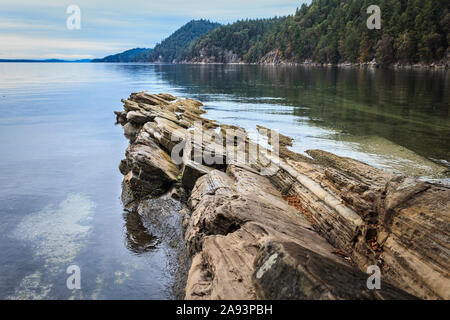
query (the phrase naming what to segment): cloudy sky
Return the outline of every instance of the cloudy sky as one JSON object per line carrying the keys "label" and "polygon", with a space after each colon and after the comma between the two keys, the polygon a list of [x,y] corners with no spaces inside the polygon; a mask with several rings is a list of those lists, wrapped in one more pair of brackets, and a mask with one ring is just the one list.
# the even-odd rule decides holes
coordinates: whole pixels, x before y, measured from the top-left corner
{"label": "cloudy sky", "polygon": [[[100,0],[0,0],[0,58],[27,58],[46,59],[50,58],[75,59],[101,57],[136,47],[152,47],[188,21],[203,18],[222,23],[229,23],[239,19],[271,17],[292,14],[302,3],[311,1],[293,0],[140,0],[117,1]],[[66,26],[66,21],[69,16],[66,11],[71,4],[77,5],[81,11],[81,30],[69,30]]]}

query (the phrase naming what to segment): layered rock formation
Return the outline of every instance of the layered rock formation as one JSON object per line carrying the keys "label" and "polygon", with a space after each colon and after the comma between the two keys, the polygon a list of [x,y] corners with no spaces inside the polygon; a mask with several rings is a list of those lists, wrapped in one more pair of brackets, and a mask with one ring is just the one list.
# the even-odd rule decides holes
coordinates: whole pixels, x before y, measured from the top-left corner
{"label": "layered rock formation", "polygon": [[[123,175],[123,203],[128,207],[136,207],[150,197],[170,196],[186,203],[189,210],[182,210],[185,244],[192,261],[186,283],[185,299],[369,299],[450,298],[449,257],[450,188],[389,174],[352,159],[344,158],[319,150],[307,151],[311,158],[296,154],[288,149],[292,139],[258,128],[261,134],[267,134],[273,148],[267,150],[251,141],[243,128],[219,124],[205,118],[200,102],[189,99],[179,99],[168,94],[152,95],[143,92],[133,94],[124,102],[124,111],[116,112],[117,119],[131,143],[119,167]],[[381,290],[370,290],[367,286],[367,267],[374,265],[381,269]]]}

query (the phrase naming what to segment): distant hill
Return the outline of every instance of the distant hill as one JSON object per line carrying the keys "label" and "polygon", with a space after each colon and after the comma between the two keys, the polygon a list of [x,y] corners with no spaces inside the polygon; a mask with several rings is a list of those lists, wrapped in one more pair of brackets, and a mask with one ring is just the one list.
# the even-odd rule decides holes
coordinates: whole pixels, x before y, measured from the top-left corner
{"label": "distant hill", "polygon": [[150,54],[147,61],[152,62],[173,62],[179,60],[183,52],[192,41],[214,29],[215,29],[221,25],[217,23],[213,23],[208,20],[202,20],[193,20],[181,27],[170,36],[155,46],[154,50]]}
{"label": "distant hill", "polygon": [[36,59],[0,59],[0,63],[84,63],[91,62],[91,60],[89,59],[71,60],[51,59],[46,59],[42,60]]}
{"label": "distant hill", "polygon": [[267,35],[276,33],[286,20],[285,16],[281,18],[246,20],[240,20],[234,23],[222,26],[194,40],[182,53],[180,60],[185,60],[193,62],[216,62],[220,63],[239,62],[243,61],[248,62],[257,62],[267,52],[267,48],[263,48],[263,45],[274,44],[278,39],[272,39],[269,43]]}
{"label": "distant hill", "polygon": [[152,49],[142,48],[135,48],[133,49],[127,50],[121,53],[107,56],[107,57],[100,59],[95,59],[91,61],[93,62],[139,62],[146,59],[147,55],[152,51]]}
{"label": "distant hill", "polygon": [[192,20],[177,30],[170,36],[162,41],[161,43],[156,45],[154,49],[137,48],[125,51],[119,54],[111,55],[101,59],[95,59],[91,62],[176,62],[181,56],[184,51],[192,41],[214,29],[220,26],[220,24],[211,22],[207,20]]}

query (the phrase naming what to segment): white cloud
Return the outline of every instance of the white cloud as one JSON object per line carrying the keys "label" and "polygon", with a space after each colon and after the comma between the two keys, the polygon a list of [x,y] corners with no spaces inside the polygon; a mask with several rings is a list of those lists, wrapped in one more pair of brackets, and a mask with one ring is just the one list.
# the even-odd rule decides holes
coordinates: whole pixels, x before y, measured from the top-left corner
{"label": "white cloud", "polygon": [[4,31],[11,30],[17,30],[15,31],[22,30],[49,30],[58,31],[65,30],[63,26],[52,25],[46,24],[41,24],[30,22],[25,22],[14,20],[6,20],[2,19],[1,21],[0,19],[0,30]]}
{"label": "white cloud", "polygon": [[8,35],[0,34],[0,43],[4,44],[0,49],[0,57],[7,59],[17,58],[20,59],[28,59],[35,58],[42,59],[53,58],[66,59],[64,58],[76,59],[93,58],[94,54],[89,54],[89,52],[117,52],[127,45],[123,43],[118,43],[62,39],[43,37],[22,36]]}
{"label": "white cloud", "polygon": [[[298,0],[234,0],[220,1],[194,0],[190,1],[182,0],[133,0],[117,2],[112,2],[108,0],[73,0],[66,1],[44,0],[1,0],[0,7],[0,58],[42,58],[51,56],[100,57],[135,47],[152,47],[189,20],[203,18],[223,23],[228,23],[239,19],[252,18],[263,18],[293,14],[302,2],[311,2]],[[81,22],[82,30],[76,33],[67,33],[66,24],[67,16],[66,9],[69,4],[77,4],[81,9]]]}

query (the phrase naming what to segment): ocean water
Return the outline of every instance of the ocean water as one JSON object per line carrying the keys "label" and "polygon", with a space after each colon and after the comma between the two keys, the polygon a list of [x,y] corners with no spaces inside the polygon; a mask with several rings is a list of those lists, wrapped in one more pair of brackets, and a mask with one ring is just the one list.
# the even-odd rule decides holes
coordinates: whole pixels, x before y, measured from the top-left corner
{"label": "ocean water", "polygon": [[[120,199],[122,177],[117,167],[128,144],[120,127],[116,126],[113,111],[122,109],[121,99],[128,97],[131,92],[146,91],[153,93],[166,92],[203,101],[209,118],[255,130],[258,123],[295,138],[292,150],[302,153],[309,149],[323,149],[340,155],[352,157],[388,171],[447,182],[449,177],[450,149],[450,73],[435,71],[397,71],[286,67],[228,65],[70,64],[3,63],[0,69],[0,299],[172,299],[173,255],[141,217],[124,211]],[[67,268],[72,265],[80,266],[81,290],[67,289]]]}

